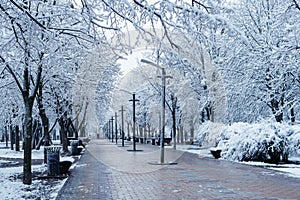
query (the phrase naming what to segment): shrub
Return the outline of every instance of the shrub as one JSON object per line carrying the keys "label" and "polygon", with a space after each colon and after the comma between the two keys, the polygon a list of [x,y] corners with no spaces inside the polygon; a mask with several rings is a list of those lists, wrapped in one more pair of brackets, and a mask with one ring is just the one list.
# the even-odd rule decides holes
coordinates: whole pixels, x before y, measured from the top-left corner
{"label": "shrub", "polygon": [[288,161],[289,154],[295,154],[299,150],[300,136],[300,129],[298,125],[292,126],[287,124],[273,123],[268,123],[255,124],[241,123],[236,123],[230,126],[225,127],[221,132],[218,141],[219,141],[217,147],[222,149],[222,157],[226,159],[238,161],[257,161],[277,163],[282,161],[284,162]]}

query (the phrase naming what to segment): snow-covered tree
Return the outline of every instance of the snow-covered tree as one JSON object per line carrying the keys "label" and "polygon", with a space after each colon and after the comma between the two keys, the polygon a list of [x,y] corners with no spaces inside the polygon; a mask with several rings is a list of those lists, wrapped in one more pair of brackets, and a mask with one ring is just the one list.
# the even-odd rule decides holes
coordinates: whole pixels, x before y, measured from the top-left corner
{"label": "snow-covered tree", "polygon": [[24,138],[25,142],[24,153],[24,184],[31,184],[31,150],[32,128],[32,114],[34,102],[42,76],[42,71],[44,71],[52,65],[50,61],[54,61],[56,51],[70,43],[75,44],[79,47],[83,47],[92,46],[99,38],[97,32],[99,27],[97,23],[100,18],[96,18],[89,5],[85,2],[80,5],[75,4],[68,1],[16,1],[12,0],[0,4],[2,30],[0,56],[2,65],[13,78],[22,96],[24,104],[24,119],[25,129]]}
{"label": "snow-covered tree", "polygon": [[232,24],[239,29],[240,37],[235,34],[222,29],[219,35],[219,40],[223,39],[224,43],[219,42],[218,48],[220,53],[217,63],[221,66],[222,72],[225,78],[230,106],[229,121],[257,121],[260,116],[264,118],[273,115],[278,122],[288,119],[295,122],[295,110],[298,110],[297,93],[299,86],[298,78],[299,72],[296,66],[298,62],[299,52],[298,42],[299,34],[299,13],[296,8],[294,1],[286,1],[288,2],[263,0],[257,1],[246,0],[241,2],[238,6],[234,8],[234,12],[227,15]]}

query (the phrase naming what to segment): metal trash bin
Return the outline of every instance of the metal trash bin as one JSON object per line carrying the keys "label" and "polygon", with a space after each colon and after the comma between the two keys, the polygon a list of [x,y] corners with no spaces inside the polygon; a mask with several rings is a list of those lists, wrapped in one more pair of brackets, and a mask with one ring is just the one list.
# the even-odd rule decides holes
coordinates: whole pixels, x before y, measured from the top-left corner
{"label": "metal trash bin", "polygon": [[79,141],[77,140],[70,140],[71,148],[71,155],[79,155],[78,147],[79,143]]}
{"label": "metal trash bin", "polygon": [[155,145],[155,138],[151,138],[152,145]]}
{"label": "metal trash bin", "polygon": [[49,147],[45,147],[47,151],[47,172],[48,176],[55,176],[59,175],[60,172],[59,171],[60,153],[60,151],[61,147],[55,146],[51,146]]}

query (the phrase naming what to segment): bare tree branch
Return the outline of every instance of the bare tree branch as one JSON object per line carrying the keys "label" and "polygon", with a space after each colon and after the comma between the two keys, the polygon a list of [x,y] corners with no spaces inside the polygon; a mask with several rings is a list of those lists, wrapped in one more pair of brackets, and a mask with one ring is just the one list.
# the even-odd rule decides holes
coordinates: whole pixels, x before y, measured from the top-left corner
{"label": "bare tree branch", "polygon": [[[162,26],[163,26],[165,33],[166,36],[171,45],[172,46],[178,48],[178,46],[174,43],[173,43],[171,38],[170,37],[168,33],[168,29],[166,24],[162,17],[159,13],[155,12],[152,13],[157,17],[158,17],[160,21]],[[134,0],[135,5],[136,4],[145,10],[149,12],[151,12],[153,11],[149,8],[147,8],[147,7],[136,0]]]}
{"label": "bare tree branch", "polygon": [[200,6],[203,7],[209,14],[209,10],[211,8],[204,5],[204,4],[199,2],[195,0],[192,0],[192,6],[196,5],[195,4],[195,3]]}
{"label": "bare tree branch", "polygon": [[293,0],[294,3],[297,9],[300,10],[300,6],[298,2],[295,0]]}
{"label": "bare tree branch", "polygon": [[8,65],[5,60],[1,55],[0,57],[1,61],[5,64],[5,69],[9,70],[8,71],[13,77],[19,89],[22,94],[24,93],[24,91],[16,75],[9,65]]}
{"label": "bare tree branch", "polygon": [[101,25],[97,23],[93,20],[91,20],[91,23],[99,27],[100,28],[104,29],[111,30],[119,31],[121,29],[113,27],[108,27]]}
{"label": "bare tree branch", "polygon": [[0,89],[7,87],[9,85],[13,84],[15,82],[13,81],[10,82],[4,85],[0,86]]}
{"label": "bare tree branch", "polygon": [[20,10],[26,14],[30,19],[43,29],[46,30],[46,27],[43,25],[35,18],[26,10],[24,9],[13,0],[10,0],[10,2],[14,5]]}

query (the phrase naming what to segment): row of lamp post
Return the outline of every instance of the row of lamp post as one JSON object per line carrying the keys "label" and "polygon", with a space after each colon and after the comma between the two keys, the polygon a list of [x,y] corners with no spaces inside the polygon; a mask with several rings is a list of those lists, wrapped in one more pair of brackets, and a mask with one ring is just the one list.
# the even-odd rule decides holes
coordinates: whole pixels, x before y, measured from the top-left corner
{"label": "row of lamp post", "polygon": [[[160,159],[158,163],[156,164],[177,164],[175,163],[165,163],[164,148],[165,128],[165,110],[166,106],[165,101],[166,79],[169,78],[173,78],[170,76],[166,75],[166,73],[165,68],[162,67],[150,61],[141,58],[141,62],[147,64],[151,65],[162,70],[162,75],[158,77],[161,78],[162,84],[162,111],[162,115],[160,135]],[[137,151],[136,147],[135,126],[136,122],[135,113],[135,102],[140,101],[135,97],[135,93],[132,93],[123,89],[119,89],[122,91],[132,94],[132,99],[128,100],[133,102],[133,149],[129,151]],[[113,120],[115,120],[115,124],[116,134],[115,133],[116,139],[116,145],[117,143],[117,113],[115,113],[115,119],[111,118],[110,120],[112,125],[111,129],[111,133],[112,141],[113,143]],[[121,129],[122,137],[122,145],[124,148],[124,129],[123,114],[124,110],[123,105],[121,109],[122,123],[122,131]]]}
{"label": "row of lamp post", "polygon": [[[136,146],[135,125],[136,125],[135,108],[135,103],[140,100],[136,99],[135,93],[132,93],[126,90],[122,89],[119,90],[132,94],[132,99],[128,100],[133,102],[133,149],[129,151],[137,151]],[[113,121],[115,121],[115,140],[117,145],[117,137],[118,139],[117,130],[117,114],[115,111],[115,120],[113,117],[108,121],[112,124],[111,129],[111,139],[112,143],[114,142],[113,137],[114,139],[113,128]],[[124,111],[125,111],[123,106],[122,105],[120,112],[121,110],[121,114],[122,120],[121,118],[122,124],[121,132],[122,142],[122,147],[126,146],[124,144],[125,137],[124,134]]]}
{"label": "row of lamp post", "polygon": [[[110,118],[108,122],[107,133],[108,140],[109,139],[111,139],[112,144],[113,143],[115,137],[115,143],[118,144],[118,135],[117,118],[117,112],[115,112],[115,116]],[[122,145],[124,148],[124,138],[125,140],[124,131],[124,116],[123,114],[125,110],[124,111],[123,105],[120,111],[121,111],[121,116],[122,126],[121,130],[122,136]],[[113,121],[115,121],[115,126],[113,126]],[[114,127],[115,129],[115,136],[114,133]]]}

